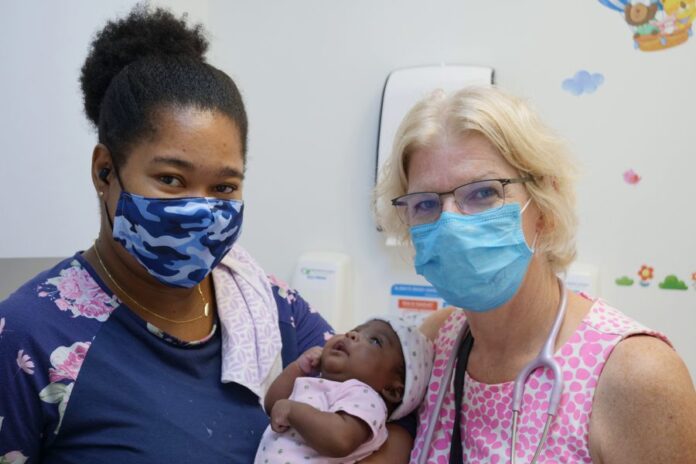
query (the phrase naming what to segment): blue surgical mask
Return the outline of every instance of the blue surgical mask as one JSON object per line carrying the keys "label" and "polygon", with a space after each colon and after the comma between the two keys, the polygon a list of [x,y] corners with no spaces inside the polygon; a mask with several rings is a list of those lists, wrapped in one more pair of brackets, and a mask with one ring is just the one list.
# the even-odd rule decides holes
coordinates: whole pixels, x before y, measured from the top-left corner
{"label": "blue surgical mask", "polygon": [[122,190],[119,199],[113,222],[113,237],[154,277],[164,284],[174,287],[191,288],[200,283],[224,257],[230,250],[240,234],[243,216],[243,202],[238,200],[225,200],[203,197],[163,199],[142,197]]}
{"label": "blue surgical mask", "polygon": [[533,253],[526,243],[521,224],[521,211],[519,203],[511,203],[497,209],[473,215],[465,215],[443,212],[437,222],[411,227],[411,237],[416,250],[415,261],[415,270],[432,284],[446,303],[472,311],[482,312],[497,308],[509,301],[516,293],[523,280]]}

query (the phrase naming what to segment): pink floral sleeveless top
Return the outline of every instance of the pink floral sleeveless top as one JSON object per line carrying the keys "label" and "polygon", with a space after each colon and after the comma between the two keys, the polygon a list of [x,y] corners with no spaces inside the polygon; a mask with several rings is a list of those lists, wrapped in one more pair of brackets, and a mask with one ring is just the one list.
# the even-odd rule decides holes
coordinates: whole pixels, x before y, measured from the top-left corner
{"label": "pink floral sleeveless top", "polygon": [[[669,343],[664,335],[646,328],[600,300],[596,300],[588,313],[572,336],[554,355],[563,373],[564,386],[560,405],[539,458],[539,463],[592,463],[589,448],[589,422],[595,388],[604,365],[616,344],[629,336],[641,334],[655,336]],[[513,382],[491,385],[478,382],[466,374],[462,410],[462,434],[465,463],[508,463],[510,459]],[[414,464],[422,459],[422,454],[427,453],[427,464],[448,464],[450,444],[454,422],[454,395],[451,381],[440,411],[435,411],[435,403],[443,381],[448,360],[455,349],[455,340],[465,320],[463,311],[456,311],[445,321],[438,334],[434,365],[426,396],[419,412],[419,426],[410,462]],[[550,369],[536,369],[528,379],[525,385],[522,408],[518,426],[517,461],[523,463],[530,463],[539,442],[545,422],[549,396],[552,386]],[[437,414],[432,442],[427,449],[423,450],[426,430],[433,414]]]}

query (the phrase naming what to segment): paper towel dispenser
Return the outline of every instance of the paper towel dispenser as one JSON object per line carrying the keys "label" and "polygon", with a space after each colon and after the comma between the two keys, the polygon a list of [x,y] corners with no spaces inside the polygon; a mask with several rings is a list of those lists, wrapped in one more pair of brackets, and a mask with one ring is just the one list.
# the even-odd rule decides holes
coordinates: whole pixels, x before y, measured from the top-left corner
{"label": "paper towel dispenser", "polygon": [[[437,89],[441,89],[447,92],[453,92],[472,85],[481,86],[494,84],[494,70],[489,67],[460,65],[439,65],[437,66],[425,66],[400,69],[391,72],[387,78],[384,88],[382,98],[375,173],[375,183],[379,178],[382,167],[391,154],[395,135],[400,123],[408,112],[417,102]],[[397,246],[401,243],[393,237],[386,237],[387,246]]]}
{"label": "paper towel dispenser", "polygon": [[492,85],[494,81],[494,72],[492,68],[488,67],[460,65],[439,65],[437,66],[424,66],[399,69],[390,73],[385,84],[382,97],[375,177],[378,180],[381,167],[390,156],[396,132],[401,121],[413,105],[436,89],[442,89],[449,93],[471,85]]}

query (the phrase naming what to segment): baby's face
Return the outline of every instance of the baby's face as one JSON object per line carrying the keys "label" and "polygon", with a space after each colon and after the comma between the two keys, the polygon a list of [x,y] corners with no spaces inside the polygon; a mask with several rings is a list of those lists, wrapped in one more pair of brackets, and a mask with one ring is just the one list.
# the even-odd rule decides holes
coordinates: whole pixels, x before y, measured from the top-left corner
{"label": "baby's face", "polygon": [[404,361],[400,341],[396,334],[387,322],[373,320],[359,326],[347,333],[336,335],[327,341],[321,356],[321,369],[322,377],[336,381],[345,381],[351,379],[357,379],[369,385],[378,392],[390,384],[395,378],[403,377],[404,367]]}

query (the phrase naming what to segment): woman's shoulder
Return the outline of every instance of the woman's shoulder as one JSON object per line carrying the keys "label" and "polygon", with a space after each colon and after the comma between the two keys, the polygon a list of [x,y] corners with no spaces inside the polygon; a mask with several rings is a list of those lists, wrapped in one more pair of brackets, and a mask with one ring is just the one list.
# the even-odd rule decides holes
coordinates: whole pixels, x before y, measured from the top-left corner
{"label": "woman's shoulder", "polygon": [[301,296],[298,291],[290,287],[288,283],[272,274],[266,272],[255,260],[248,251],[236,243],[227,256],[223,259],[222,264],[231,272],[242,275],[248,281],[258,280],[262,282],[262,285],[270,290],[277,306],[280,322],[284,322],[295,323],[297,318],[301,316],[306,312],[313,313],[317,313]]}
{"label": "woman's shoulder", "polygon": [[309,305],[300,295],[298,291],[293,288],[285,281],[272,274],[268,274],[267,278],[270,285],[279,308],[279,314],[288,313],[289,316],[293,311],[296,305],[312,309]]}
{"label": "woman's shoulder", "polygon": [[625,443],[627,449],[618,449],[613,445],[606,448],[623,453],[626,457],[653,456],[652,462],[691,462],[696,456],[696,393],[689,373],[684,363],[673,348],[657,337],[636,335],[625,339],[617,344],[606,363],[599,379],[594,399],[591,433],[597,442],[616,443]]}
{"label": "woman's shoulder", "polygon": [[600,298],[593,299],[583,294],[579,294],[580,297],[585,298],[591,301],[591,307],[584,317],[583,322],[594,330],[603,334],[618,335],[621,340],[637,335],[649,335],[671,345],[665,334],[649,328],[630,316],[616,308],[604,299]]}
{"label": "woman's shoulder", "polygon": [[12,372],[18,368],[32,378],[37,385],[47,382],[49,372],[56,369],[56,364],[71,353],[87,350],[104,322],[119,305],[120,301],[103,290],[93,277],[83,260],[77,255],[61,262],[31,279],[0,303],[0,378],[3,371]]}
{"label": "woman's shoulder", "polygon": [[34,338],[41,338],[47,330],[54,331],[64,328],[68,330],[82,326],[74,320],[104,322],[120,303],[114,296],[104,291],[78,254],[56,264],[53,268],[43,271],[22,285],[0,304],[0,318],[6,337],[23,333]]}
{"label": "woman's shoulder", "polygon": [[598,385],[598,391],[601,386],[605,393],[625,393],[636,388],[644,392],[645,383],[658,379],[660,384],[676,375],[688,374],[685,365],[666,336],[661,332],[650,329],[602,299],[593,299],[591,308],[585,318],[586,324],[597,332],[616,336],[615,344],[610,351]]}
{"label": "woman's shoulder", "polygon": [[303,298],[299,292],[291,287],[284,281],[270,274],[268,278],[277,306],[278,318],[283,333],[283,326],[294,333],[293,337],[297,346],[297,355],[314,346],[323,346],[326,340],[336,333],[331,326],[313,306]]}
{"label": "woman's shoulder", "polygon": [[430,340],[434,341],[442,334],[447,333],[456,328],[460,327],[464,320],[464,312],[453,307],[448,307],[436,311],[432,314],[425,318],[420,327],[421,332]]}

